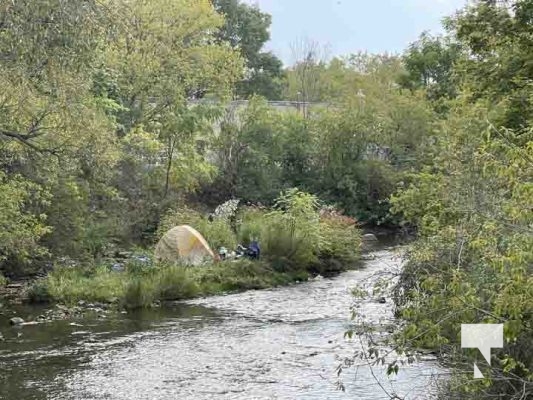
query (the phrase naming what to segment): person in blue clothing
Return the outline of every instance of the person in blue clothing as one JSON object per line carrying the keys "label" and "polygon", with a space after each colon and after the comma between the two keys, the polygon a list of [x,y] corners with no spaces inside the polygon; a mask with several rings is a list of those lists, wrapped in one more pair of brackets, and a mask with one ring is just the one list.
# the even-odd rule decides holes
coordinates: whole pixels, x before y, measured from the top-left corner
{"label": "person in blue clothing", "polygon": [[258,241],[254,239],[250,244],[250,245],[248,248],[248,256],[252,259],[259,259],[260,257],[260,247]]}

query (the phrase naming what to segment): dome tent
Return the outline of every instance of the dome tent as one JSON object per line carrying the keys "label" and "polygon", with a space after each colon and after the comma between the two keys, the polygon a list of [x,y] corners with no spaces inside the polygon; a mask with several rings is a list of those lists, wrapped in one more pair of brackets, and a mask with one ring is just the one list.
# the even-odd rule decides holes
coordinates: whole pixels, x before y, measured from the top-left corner
{"label": "dome tent", "polygon": [[193,228],[187,225],[181,225],[173,228],[166,232],[156,245],[154,253],[155,259],[159,261],[175,263],[181,263],[189,265],[197,266],[207,262],[212,262],[216,260],[216,256],[210,248],[209,245],[203,236]]}

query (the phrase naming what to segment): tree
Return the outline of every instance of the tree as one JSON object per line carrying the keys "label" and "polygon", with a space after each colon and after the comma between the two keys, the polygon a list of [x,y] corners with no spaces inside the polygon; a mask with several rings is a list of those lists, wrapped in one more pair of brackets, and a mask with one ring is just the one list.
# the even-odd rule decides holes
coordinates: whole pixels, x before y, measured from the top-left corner
{"label": "tree", "polygon": [[251,6],[241,2],[241,0],[213,0],[214,7],[226,20],[217,35],[218,41],[228,43],[234,48],[239,50],[246,63],[246,70],[244,79],[237,84],[236,93],[238,97],[248,98],[254,95],[262,96],[270,100],[280,100],[284,77],[281,61],[273,53],[261,51],[264,45],[270,38],[269,29],[271,22],[271,15],[262,12],[255,6]]}
{"label": "tree", "polygon": [[[133,150],[134,154],[126,154],[120,165],[120,175],[117,180],[117,188],[131,200],[127,212],[132,215],[128,229],[137,233],[136,238],[141,239],[154,233],[161,216],[168,206],[196,188],[205,180],[210,180],[212,170],[205,157],[206,147],[217,108],[206,105],[190,105],[199,97],[212,97],[223,101],[228,98],[242,71],[242,61],[237,52],[224,43],[216,43],[214,34],[224,21],[214,10],[209,1],[183,0],[145,2],[134,0],[123,0],[121,14],[127,26],[106,49],[106,72],[103,86],[113,88],[109,94],[119,107],[110,111],[120,126],[119,136],[123,137],[125,151]],[[135,158],[139,153],[145,156],[140,164]],[[157,154],[152,153],[157,147]]]}
{"label": "tree", "polygon": [[529,0],[517,0],[504,3],[492,1],[481,1],[474,7],[463,10],[457,17],[448,20],[447,27],[465,49],[468,55],[458,66],[458,72],[461,76],[461,82],[472,101],[484,98],[495,104],[505,104],[505,110],[495,123],[518,129],[529,125],[533,115],[533,107],[531,93],[531,79],[533,72],[531,49],[533,42],[532,24],[533,12],[533,3]]}
{"label": "tree", "polygon": [[[18,264],[35,261],[47,254],[54,259],[64,255],[88,261],[110,252],[114,246],[140,242],[147,232],[154,231],[160,215],[168,204],[196,188],[200,182],[211,178],[213,169],[205,158],[212,120],[217,112],[208,106],[189,107],[188,101],[198,97],[228,98],[241,74],[243,64],[238,54],[225,43],[217,44],[214,34],[223,22],[209,1],[178,0],[146,2],[139,0],[83,1],[43,0],[38,3],[24,1],[0,1],[0,83],[3,89],[0,95],[0,164],[2,169],[1,186],[14,200],[0,208],[0,224],[13,240],[0,240],[0,267],[21,271]],[[34,200],[39,192],[46,201]]]}
{"label": "tree", "polygon": [[[68,225],[70,244],[79,240],[84,224],[75,224],[83,208],[88,215],[90,203],[102,194],[102,190],[116,160],[115,139],[111,121],[106,118],[104,111],[95,103],[90,89],[92,73],[100,61],[103,44],[110,27],[106,9],[102,2],[88,1],[84,3],[48,0],[37,3],[28,1],[1,2],[1,23],[0,48],[3,55],[0,61],[0,80],[3,90],[0,96],[0,164],[7,175],[6,182],[25,182],[17,186],[19,191],[28,190],[27,194],[19,194],[19,199],[29,199],[37,188],[54,199],[35,207],[32,202],[21,200],[19,204],[21,213],[45,226],[39,229],[40,246],[45,244],[50,251],[56,249],[58,235]],[[55,205],[65,199],[61,197],[67,181],[72,194],[82,188],[87,196],[70,196],[72,215],[65,208],[59,213]],[[5,265],[13,270],[20,259],[5,259]],[[44,253],[36,251],[23,257],[27,259]],[[87,208],[82,205],[85,200]]]}
{"label": "tree", "polygon": [[[401,215],[405,222],[418,226],[419,238],[409,253],[409,260],[402,274],[397,290],[398,313],[407,321],[398,341],[401,348],[420,347],[443,349],[450,355],[449,361],[457,373],[451,381],[446,398],[485,398],[497,396],[508,398],[525,398],[533,396],[533,358],[531,334],[533,323],[533,236],[531,230],[533,219],[531,177],[533,173],[533,137],[530,86],[532,54],[528,49],[532,42],[531,22],[533,3],[528,0],[518,0],[511,2],[481,1],[464,9],[448,22],[452,38],[468,56],[456,61],[452,73],[457,77],[458,98],[450,102],[449,112],[437,124],[433,144],[425,149],[429,155],[421,170],[409,176],[408,184],[392,197],[393,210]],[[494,352],[490,369],[482,369],[486,379],[468,380],[475,355],[462,350],[460,344],[460,325],[467,323],[504,323],[504,348]],[[465,358],[467,362],[469,375],[465,375]]]}
{"label": "tree", "polygon": [[404,54],[403,59],[406,71],[399,78],[399,82],[402,87],[412,90],[425,89],[428,99],[436,103],[436,108],[442,110],[442,101],[454,98],[457,93],[457,83],[454,78],[454,65],[461,56],[460,46],[446,38],[440,37],[433,37],[427,33],[423,33],[418,41],[410,45],[408,49]]}
{"label": "tree", "polygon": [[[8,177],[0,170],[0,264],[8,260],[13,265],[16,260],[18,265],[27,263],[37,256],[46,254],[46,249],[40,245],[39,240],[50,230],[46,225],[45,215],[37,215],[32,212],[45,205],[48,200],[48,193],[44,192],[40,187],[19,176]],[[18,272],[10,270],[11,274]]]}
{"label": "tree", "polygon": [[324,89],[323,91],[324,80],[321,76],[326,67],[327,55],[327,49],[323,47],[317,42],[306,38],[295,40],[291,45],[292,56],[294,60],[294,64],[288,70],[288,83],[285,96],[293,100],[301,102],[316,102],[324,99]]}
{"label": "tree", "polygon": [[279,113],[269,107],[264,98],[253,98],[245,109],[236,111],[236,115],[232,118],[226,118],[221,127],[221,132],[216,142],[216,164],[220,170],[220,175],[215,183],[216,191],[228,198],[237,198],[247,201],[266,203],[273,201],[283,187],[281,159],[283,148],[283,126]]}

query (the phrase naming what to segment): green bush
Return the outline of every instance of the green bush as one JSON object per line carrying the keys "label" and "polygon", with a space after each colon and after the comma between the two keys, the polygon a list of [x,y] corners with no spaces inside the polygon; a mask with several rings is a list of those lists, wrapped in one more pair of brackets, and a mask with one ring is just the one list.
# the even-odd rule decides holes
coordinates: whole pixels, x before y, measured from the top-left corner
{"label": "green bush", "polygon": [[157,232],[157,237],[161,238],[167,231],[176,226],[183,225],[189,225],[196,228],[203,219],[202,215],[199,212],[187,207],[179,207],[172,209],[168,210],[165,215],[161,219]]}
{"label": "green bush", "polygon": [[158,288],[156,280],[151,277],[132,277],[128,282],[125,288],[121,302],[125,308],[134,309],[148,307],[154,303],[157,299]]}
{"label": "green bush", "polygon": [[336,260],[341,263],[350,264],[356,263],[359,259],[361,240],[360,232],[356,225],[356,221],[350,218],[333,211],[324,211],[321,216],[320,226],[323,239],[320,248],[320,259]]}
{"label": "green bush", "polygon": [[[246,259],[228,261],[196,268],[189,268],[178,265],[164,265],[154,263],[151,257],[143,252],[138,253],[150,260],[139,260],[134,257],[125,262],[125,273],[111,271],[107,265],[94,268],[68,267],[56,268],[46,279],[36,282],[31,289],[31,300],[38,301],[49,299],[71,303],[81,300],[92,301],[109,301],[114,298],[120,299],[122,306],[130,308],[147,307],[159,300],[176,300],[223,292],[264,288],[307,279],[310,273],[340,271],[356,259],[359,240],[359,233],[353,220],[336,214],[320,214],[317,199],[312,195],[293,189],[279,196],[274,210],[269,212],[261,208],[247,208],[241,211],[239,218],[238,238],[245,244],[257,238],[262,249],[261,261],[254,261]],[[214,248],[223,245],[231,248],[236,245],[237,237],[231,230],[226,219],[216,218],[212,223],[193,210],[182,208],[168,213],[163,219],[160,228],[161,232],[173,226],[186,223],[195,225],[206,237]]]}
{"label": "green bush", "polygon": [[263,230],[267,222],[266,219],[266,212],[264,209],[253,207],[245,207],[238,215],[238,227],[237,236],[239,243],[247,244],[255,238],[261,238]]}
{"label": "green bush", "polygon": [[52,297],[49,291],[49,288],[46,280],[40,279],[33,283],[31,287],[28,290],[26,294],[30,302],[35,303],[46,303],[51,301]]}
{"label": "green bush", "polygon": [[322,238],[320,230],[320,220],[318,210],[318,201],[315,196],[302,192],[297,189],[292,189],[280,195],[276,201],[274,211],[267,214],[261,237],[265,255],[272,259],[287,258],[293,266],[304,267],[317,262],[319,249]]}
{"label": "green bush", "polygon": [[0,287],[6,286],[8,283],[7,277],[6,279],[0,272]]}
{"label": "green bush", "polygon": [[318,201],[314,196],[293,189],[279,195],[274,211],[269,212],[259,208],[248,208],[241,212],[238,238],[243,243],[248,243],[254,238],[258,238],[261,246],[263,256],[275,265],[276,270],[298,267],[305,269],[319,264],[321,260],[326,260],[329,264],[333,259],[342,264],[353,264],[359,258],[360,233],[356,226],[355,220],[332,211],[320,214]]}
{"label": "green bush", "polygon": [[198,294],[199,290],[198,286],[193,280],[191,276],[192,274],[190,270],[184,267],[178,266],[172,266],[168,267],[165,267],[160,270],[157,277],[157,291],[159,299],[164,300],[180,300],[194,297]]}
{"label": "green bush", "polygon": [[202,219],[196,228],[205,238],[214,251],[222,246],[231,249],[235,248],[237,244],[236,236],[227,220],[223,219],[215,219],[211,222],[206,219]]}

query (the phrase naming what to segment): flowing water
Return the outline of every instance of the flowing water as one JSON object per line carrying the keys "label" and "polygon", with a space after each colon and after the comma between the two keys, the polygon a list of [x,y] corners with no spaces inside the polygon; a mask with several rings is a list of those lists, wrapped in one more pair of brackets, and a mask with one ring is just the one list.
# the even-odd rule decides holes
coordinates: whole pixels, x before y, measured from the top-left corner
{"label": "flowing water", "polygon": [[[345,359],[367,345],[366,338],[355,336],[353,340],[344,339],[344,332],[351,328],[350,307],[355,304],[350,289],[357,284],[371,284],[378,276],[400,269],[400,259],[393,250],[375,252],[360,270],[349,271],[330,279],[318,279],[286,287],[198,299],[158,309],[77,321],[61,321],[18,329],[7,326],[8,315],[0,316],[0,329],[6,340],[0,343],[0,399],[18,400],[35,399],[115,399],[119,400],[154,399],[386,399],[394,393],[407,399],[431,399],[432,378],[440,371],[435,360],[427,359],[401,369],[398,375],[388,379],[383,366],[370,366],[359,360],[360,366],[345,370],[340,377],[346,390],[340,391],[336,369]],[[370,298],[355,302],[357,308],[367,323],[377,326],[394,324],[390,299],[383,303]],[[17,311],[22,318],[38,315],[39,309],[25,309]]]}

